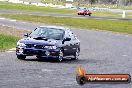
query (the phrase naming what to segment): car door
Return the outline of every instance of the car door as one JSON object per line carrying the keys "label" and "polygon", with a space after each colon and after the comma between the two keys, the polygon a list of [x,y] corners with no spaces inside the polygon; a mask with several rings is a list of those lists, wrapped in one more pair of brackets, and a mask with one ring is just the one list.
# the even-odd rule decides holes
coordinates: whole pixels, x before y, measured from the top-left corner
{"label": "car door", "polygon": [[[72,46],[71,43],[72,45],[72,40],[68,41],[65,41],[63,45],[64,51],[64,55],[66,56],[71,55],[72,50]],[[64,38],[71,38],[70,33],[69,35],[69,31],[66,31],[65,34]]]}
{"label": "car door", "polygon": [[78,48],[79,43],[77,38],[76,35],[74,35],[71,31],[70,37],[71,35],[71,53],[72,55],[76,53],[76,49]]}

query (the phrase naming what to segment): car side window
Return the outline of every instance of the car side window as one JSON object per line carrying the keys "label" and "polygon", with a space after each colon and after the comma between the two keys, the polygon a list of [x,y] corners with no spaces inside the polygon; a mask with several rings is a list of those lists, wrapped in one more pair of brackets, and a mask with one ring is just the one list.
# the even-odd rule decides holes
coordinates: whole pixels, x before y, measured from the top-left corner
{"label": "car side window", "polygon": [[76,36],[73,34],[73,32],[69,30],[68,32],[67,30],[67,36],[65,36],[72,39],[70,40],[76,40]]}
{"label": "car side window", "polygon": [[73,34],[71,39],[74,40],[76,40],[78,38]]}
{"label": "car side window", "polygon": [[77,40],[77,39],[76,35],[73,35],[73,40]]}
{"label": "car side window", "polygon": [[67,37],[72,39],[70,40],[76,40],[77,39],[76,35],[74,35],[72,31],[68,30],[65,32],[65,38],[67,38]]}
{"label": "car side window", "polygon": [[66,31],[65,34],[65,38],[71,38],[69,34],[69,31]]}

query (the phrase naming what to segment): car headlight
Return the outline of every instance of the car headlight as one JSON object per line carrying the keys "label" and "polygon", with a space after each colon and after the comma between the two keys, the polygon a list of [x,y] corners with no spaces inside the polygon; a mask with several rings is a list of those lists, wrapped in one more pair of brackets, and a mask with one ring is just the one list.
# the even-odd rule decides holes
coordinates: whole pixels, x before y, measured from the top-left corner
{"label": "car headlight", "polygon": [[50,49],[57,49],[57,46],[45,46],[45,48]]}
{"label": "car headlight", "polygon": [[17,42],[17,46],[23,47],[27,46],[23,43]]}

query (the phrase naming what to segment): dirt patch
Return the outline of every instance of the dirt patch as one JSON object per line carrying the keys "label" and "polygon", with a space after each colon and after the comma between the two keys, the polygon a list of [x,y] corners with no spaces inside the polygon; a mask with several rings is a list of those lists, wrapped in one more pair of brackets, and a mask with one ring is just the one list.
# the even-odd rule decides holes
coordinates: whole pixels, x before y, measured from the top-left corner
{"label": "dirt patch", "polygon": [[4,26],[0,26],[0,34],[9,35],[15,36],[18,37],[23,37],[23,34],[28,32],[28,33],[32,31],[28,30],[22,30],[10,27]]}

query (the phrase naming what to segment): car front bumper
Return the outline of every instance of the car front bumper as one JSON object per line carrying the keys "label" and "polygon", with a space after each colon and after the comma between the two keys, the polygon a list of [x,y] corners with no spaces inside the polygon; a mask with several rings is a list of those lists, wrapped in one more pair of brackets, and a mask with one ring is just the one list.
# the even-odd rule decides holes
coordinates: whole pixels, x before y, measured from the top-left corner
{"label": "car front bumper", "polygon": [[18,48],[17,46],[16,51],[16,55],[20,55],[31,56],[35,56],[48,57],[58,57],[59,53],[59,49],[41,49],[27,48]]}

